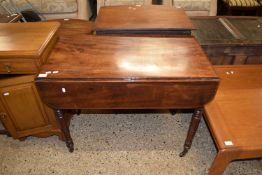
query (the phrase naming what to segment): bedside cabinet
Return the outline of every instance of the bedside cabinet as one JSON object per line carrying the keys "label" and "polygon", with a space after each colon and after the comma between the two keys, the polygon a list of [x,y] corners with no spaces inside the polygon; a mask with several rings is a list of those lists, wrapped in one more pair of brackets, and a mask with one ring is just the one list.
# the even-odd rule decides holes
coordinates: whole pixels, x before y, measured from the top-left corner
{"label": "bedside cabinet", "polygon": [[42,103],[34,84],[34,80],[35,76],[33,75],[19,76],[1,75],[0,84],[0,119],[6,129],[13,138],[23,140],[26,136],[30,136],[32,135],[36,136],[43,137],[51,135],[58,135],[62,140],[60,130],[56,122],[55,116],[53,111]]}

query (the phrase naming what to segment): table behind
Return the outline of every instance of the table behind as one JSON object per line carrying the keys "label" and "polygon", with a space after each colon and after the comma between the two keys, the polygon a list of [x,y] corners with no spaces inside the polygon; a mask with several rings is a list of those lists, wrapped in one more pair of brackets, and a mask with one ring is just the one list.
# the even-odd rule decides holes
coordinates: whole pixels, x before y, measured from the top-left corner
{"label": "table behind", "polygon": [[262,64],[262,17],[217,17],[192,17],[191,19],[197,29],[193,33],[205,51],[212,63],[213,64]]}

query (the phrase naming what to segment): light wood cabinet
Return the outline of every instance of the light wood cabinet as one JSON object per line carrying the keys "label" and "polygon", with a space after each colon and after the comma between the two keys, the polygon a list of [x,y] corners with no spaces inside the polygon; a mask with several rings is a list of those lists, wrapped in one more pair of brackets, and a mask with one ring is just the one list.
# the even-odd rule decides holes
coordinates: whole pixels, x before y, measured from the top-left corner
{"label": "light wood cabinet", "polygon": [[[58,125],[53,111],[42,103],[34,83],[34,79],[41,67],[46,61],[50,53],[55,45],[58,38],[57,32],[60,25],[58,22],[38,22],[36,23],[24,23],[0,24],[0,29],[1,33],[0,38],[0,113],[0,120],[8,132],[13,138],[22,140],[28,136],[35,136],[44,137],[52,135],[58,135],[62,140],[61,131]],[[0,132],[1,133],[6,134],[7,132]]]}
{"label": "light wood cabinet", "polygon": [[35,136],[43,137],[51,135],[58,135],[61,139],[61,132],[56,122],[55,116],[53,111],[42,103],[34,84],[34,75],[24,76],[14,76],[13,77],[7,76],[1,76],[5,78],[0,78],[0,117],[3,124],[6,129],[14,139],[23,139],[28,136],[34,135]]}

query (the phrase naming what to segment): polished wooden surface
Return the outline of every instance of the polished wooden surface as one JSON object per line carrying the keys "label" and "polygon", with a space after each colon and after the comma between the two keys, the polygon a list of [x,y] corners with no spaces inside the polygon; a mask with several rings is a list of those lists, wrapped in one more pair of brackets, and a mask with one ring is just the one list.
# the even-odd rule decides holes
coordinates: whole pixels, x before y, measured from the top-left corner
{"label": "polished wooden surface", "polygon": [[193,38],[144,38],[140,37],[136,38],[122,37],[96,36],[79,35],[59,42],[58,43],[51,54],[46,64],[42,66],[40,73],[44,73],[48,71],[60,71],[56,74],[48,74],[48,78],[42,78],[45,79],[74,79],[97,80],[125,80],[129,81],[142,80],[146,81],[147,80],[200,80],[204,78],[210,79],[217,78],[210,63],[195,39]]}
{"label": "polished wooden surface", "polygon": [[192,22],[193,22],[197,29],[193,33],[213,64],[219,64],[217,65],[226,64],[262,64],[262,17],[226,17],[218,16],[216,17],[191,17]]}
{"label": "polished wooden surface", "polygon": [[45,62],[48,55],[51,51],[57,39],[56,31],[58,30],[60,24],[56,22],[52,22],[48,23],[39,22],[37,23],[10,23],[8,24],[4,23],[0,24],[0,74],[11,73],[16,74],[20,73],[25,74],[29,74],[37,73],[41,65]]}
{"label": "polished wooden surface", "polygon": [[183,10],[165,6],[154,5],[142,6],[139,5],[135,6],[113,6],[101,7],[99,13],[95,22],[95,30],[97,34],[149,34],[158,34],[162,33],[169,34],[175,33],[179,34],[179,32],[190,35],[191,31],[194,27],[188,17]]}
{"label": "polished wooden surface", "polygon": [[[36,83],[44,102],[55,108],[70,109],[89,108],[180,108],[199,107],[211,100],[216,90],[218,79],[206,57],[197,43],[194,38],[135,38],[96,36],[79,36],[66,40],[60,41],[56,46],[49,58],[47,63],[43,66],[40,72],[42,74],[46,74],[47,77],[38,77]],[[64,87],[68,92],[64,94],[60,91]],[[58,71],[58,73],[47,73],[51,71]],[[50,89],[48,92],[44,89]]]}
{"label": "polished wooden surface", "polygon": [[22,17],[22,16],[18,14],[8,15],[4,15],[0,14],[0,23],[11,23],[18,22]]}
{"label": "polished wooden surface", "polygon": [[59,27],[59,23],[55,22],[44,23],[42,22],[38,22],[34,23],[24,23],[4,24],[0,24],[0,37],[0,48],[1,58],[4,57],[9,57],[26,56],[30,57],[40,55],[46,47],[49,41],[55,33]]}
{"label": "polished wooden surface", "polygon": [[[210,170],[210,174],[222,174],[227,165],[233,160],[253,158],[261,158],[262,156],[262,132],[262,122],[261,118],[262,110],[261,105],[262,107],[262,65],[244,65],[240,66],[216,66],[215,69],[221,80],[218,91],[214,99],[204,107],[205,111],[205,116],[219,151],[217,156]],[[225,141],[231,141],[232,145],[225,144]]]}

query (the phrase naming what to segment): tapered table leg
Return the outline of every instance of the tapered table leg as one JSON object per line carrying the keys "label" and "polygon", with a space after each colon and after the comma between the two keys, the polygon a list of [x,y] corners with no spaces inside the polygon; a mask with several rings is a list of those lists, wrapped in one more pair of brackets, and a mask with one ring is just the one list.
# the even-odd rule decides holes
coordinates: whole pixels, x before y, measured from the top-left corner
{"label": "tapered table leg", "polygon": [[69,152],[73,152],[74,150],[74,144],[70,134],[69,126],[67,124],[65,117],[63,113],[63,111],[58,109],[57,111],[56,109],[56,116],[61,128],[63,134],[64,134],[66,144],[67,148],[68,146]]}
{"label": "tapered table leg", "polygon": [[192,116],[191,122],[189,128],[186,139],[184,145],[184,150],[178,155],[181,157],[185,156],[190,148],[191,148],[192,142],[194,137],[197,130],[202,117],[202,110],[203,109],[199,108],[195,110]]}
{"label": "tapered table leg", "polygon": [[229,153],[224,151],[223,153],[223,151],[219,151],[217,155],[212,164],[211,168],[209,170],[208,175],[222,175],[226,168],[229,164],[231,161],[231,157]]}

